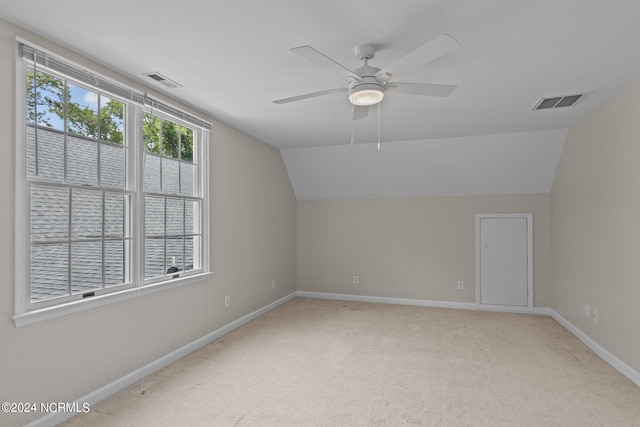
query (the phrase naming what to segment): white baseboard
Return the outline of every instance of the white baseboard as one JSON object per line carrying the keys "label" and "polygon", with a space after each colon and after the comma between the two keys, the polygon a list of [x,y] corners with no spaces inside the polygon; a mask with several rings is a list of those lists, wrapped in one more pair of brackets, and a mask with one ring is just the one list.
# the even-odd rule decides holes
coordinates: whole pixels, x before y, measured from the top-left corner
{"label": "white baseboard", "polygon": [[[244,316],[174,351],[128,374],[123,377],[92,392],[75,401],[77,407],[82,408],[85,402],[92,406],[133,384],[137,383],[146,377],[175,362],[210,343],[272,310],[296,297],[296,291],[266,306]],[[76,413],[59,412],[49,414],[26,425],[30,427],[56,425],[72,417]]]}
{"label": "white baseboard", "polygon": [[621,360],[609,352],[587,335],[556,312],[551,309],[551,317],[574,335],[588,347],[597,355],[633,382],[640,387],[640,373],[636,371]]}
{"label": "white baseboard", "polygon": [[550,315],[550,308],[540,308],[536,307],[532,310],[526,307],[490,306],[459,302],[428,300],[382,297],[342,294],[302,291],[297,291],[297,296],[311,298],[348,301],[359,302],[366,302],[390,304],[407,305],[444,308],[472,310],[535,314],[546,315]]}

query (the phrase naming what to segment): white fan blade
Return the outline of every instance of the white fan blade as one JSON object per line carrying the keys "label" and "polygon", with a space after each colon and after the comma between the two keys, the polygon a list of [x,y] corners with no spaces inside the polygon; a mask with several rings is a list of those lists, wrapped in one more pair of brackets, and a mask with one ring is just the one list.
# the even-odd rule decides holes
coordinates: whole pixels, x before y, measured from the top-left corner
{"label": "white fan blade", "polygon": [[449,96],[457,87],[456,85],[425,84],[416,83],[390,82],[385,85],[385,92],[393,92],[412,95],[443,97]]}
{"label": "white fan blade", "polygon": [[301,46],[290,49],[292,52],[326,69],[354,79],[360,81],[362,78],[352,71],[327,56],[316,50],[310,46]]}
{"label": "white fan blade", "polygon": [[321,96],[336,93],[343,93],[348,91],[348,88],[345,87],[333,89],[301,95],[288,98],[281,99],[272,101],[277,104],[282,104]]}
{"label": "white fan blade", "polygon": [[447,34],[443,34],[399,59],[391,65],[375,74],[375,77],[379,78],[385,74],[394,74],[401,70],[420,66],[432,61],[457,49],[461,46],[457,41]]}
{"label": "white fan blade", "polygon": [[353,105],[353,119],[356,120],[362,119],[367,117],[368,115],[369,110],[369,106],[363,106]]}

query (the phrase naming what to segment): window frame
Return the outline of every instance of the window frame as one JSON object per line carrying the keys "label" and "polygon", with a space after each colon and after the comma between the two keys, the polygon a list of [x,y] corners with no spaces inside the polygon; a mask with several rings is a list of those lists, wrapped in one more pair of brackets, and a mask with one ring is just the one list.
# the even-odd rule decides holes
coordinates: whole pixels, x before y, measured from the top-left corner
{"label": "window frame", "polygon": [[[153,108],[142,108],[139,117],[141,126],[139,128],[141,134],[145,114],[150,114],[177,124],[182,127],[187,127],[193,131],[194,149],[197,140],[198,162],[195,158],[193,162],[197,167],[197,175],[193,182],[196,187],[196,195],[188,196],[158,192],[144,192],[144,163],[139,164],[140,176],[138,182],[139,198],[141,207],[137,210],[140,215],[139,221],[144,224],[146,211],[145,201],[146,195],[164,198],[166,207],[166,199],[194,200],[199,202],[202,207],[199,214],[193,213],[198,217],[200,242],[199,246],[200,258],[200,268],[176,273],[167,273],[163,275],[151,277],[145,277],[144,265],[140,269],[142,286],[146,286],[164,282],[173,278],[186,277],[199,274],[209,270],[205,265],[205,222],[205,216],[204,208],[208,203],[202,192],[209,190],[205,186],[209,179],[203,180],[203,174],[207,169],[202,163],[208,159],[208,155],[204,158],[202,152],[208,144],[204,131],[167,114],[153,110]],[[170,157],[155,153],[149,153],[145,150],[143,138],[140,137],[139,151],[140,161],[144,162],[145,154],[170,159]],[[144,243],[147,237],[146,231],[143,226],[140,230],[142,250],[144,255]],[[167,239],[167,233],[165,229],[164,239]],[[183,237],[188,234],[184,233]]]}
{"label": "window frame", "polygon": [[[124,140],[122,146],[126,151],[125,160],[125,180],[123,188],[116,188],[98,185],[94,186],[70,183],[50,182],[46,180],[35,180],[29,177],[28,167],[26,167],[21,181],[24,186],[22,193],[16,191],[16,197],[22,194],[27,201],[26,210],[18,218],[30,219],[30,193],[32,188],[69,189],[71,200],[73,192],[98,192],[124,195],[129,197],[129,208],[123,226],[125,230],[121,240],[130,242],[129,247],[124,256],[128,258],[125,264],[126,281],[109,289],[104,287],[38,301],[31,301],[31,283],[30,268],[26,268],[23,289],[23,302],[27,312],[67,303],[82,299],[84,294],[89,294],[93,297],[124,290],[135,287],[132,250],[134,241],[133,219],[134,209],[133,201],[136,190],[136,184],[131,179],[134,168],[131,155],[135,149],[133,145],[136,139],[135,130],[127,123],[134,117],[131,113],[131,103],[117,96],[109,94],[110,98],[125,104],[124,131]],[[43,71],[38,68],[38,72],[44,72],[49,75],[65,81],[65,91],[68,83],[105,96],[106,92],[85,84],[54,70]],[[51,128],[51,132],[62,135],[69,145],[69,137],[94,143],[98,146],[114,144],[108,141],[101,140],[99,135],[94,138],[82,136],[70,131]],[[25,76],[28,69],[34,69],[28,61],[22,60],[23,65],[20,78],[24,84],[22,85],[23,114],[17,117],[25,121],[19,125],[24,132],[30,125],[24,116],[26,109],[25,95],[27,84]],[[30,260],[31,256],[30,249],[34,244],[31,240],[30,221],[26,221],[24,238],[26,246],[25,259]],[[17,140],[16,152],[21,151],[24,156],[20,165],[25,166],[27,162],[26,134]],[[76,238],[71,233],[67,238],[70,248],[79,241],[84,241],[88,239]],[[68,145],[63,154],[63,169],[67,171]],[[102,235],[101,240],[112,240],[108,237]],[[99,168],[95,179],[100,180]],[[48,243],[39,242],[35,246],[45,245]],[[38,129],[38,124],[33,122],[34,129]],[[67,266],[71,275],[71,263]],[[72,229],[71,222],[68,228]],[[100,168],[99,159],[97,167]],[[97,148],[98,154],[101,148]],[[27,261],[28,267],[31,261]]]}
{"label": "window frame", "polygon": [[[95,87],[62,72],[37,65],[37,70],[61,77],[72,83],[100,93],[125,104],[124,131],[126,148],[129,152],[125,168],[125,188],[116,192],[130,196],[129,226],[130,230],[130,282],[115,286],[113,290],[101,288],[88,297],[83,298],[83,293],[79,293],[35,302],[31,302],[30,263],[31,232],[30,227],[31,187],[40,183],[29,181],[27,174],[27,156],[26,77],[27,69],[33,61],[23,57],[20,52],[20,44],[26,45],[38,51],[43,52],[72,67],[105,79],[99,74],[21,38],[17,37],[15,58],[14,199],[14,272],[13,281],[14,295],[12,319],[17,327],[96,307],[155,292],[201,281],[211,274],[209,254],[209,124],[170,105],[161,104],[173,114],[153,109],[154,100],[150,100],[150,106],[138,101],[149,99],[146,93],[141,94],[114,80],[109,81],[137,96],[127,99],[101,87]],[[144,279],[144,214],[143,167],[144,151],[142,137],[143,114],[150,111],[166,119],[192,129],[199,145],[198,172],[194,182],[199,191],[192,197],[200,200],[200,245],[201,263],[199,270],[181,271],[178,277],[171,273],[149,281]],[[85,187],[91,191],[111,191],[101,187]],[[192,122],[206,124],[207,129]],[[63,188],[72,188],[66,182]],[[184,120],[188,116],[192,121]]]}

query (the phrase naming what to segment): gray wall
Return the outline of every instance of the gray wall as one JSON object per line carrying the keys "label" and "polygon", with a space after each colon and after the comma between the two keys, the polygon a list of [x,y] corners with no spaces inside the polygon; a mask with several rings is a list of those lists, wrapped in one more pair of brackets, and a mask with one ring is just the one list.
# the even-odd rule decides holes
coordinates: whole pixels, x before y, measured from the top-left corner
{"label": "gray wall", "polygon": [[[550,194],[529,195],[437,197],[430,198],[303,200],[298,200],[298,261],[297,266],[298,290],[305,291],[442,301],[475,303],[476,292],[475,287],[475,213],[533,213],[534,233],[534,307],[548,307],[550,292]],[[461,279],[466,285],[463,291],[457,290],[457,283]],[[353,284],[353,275],[359,275],[359,284]]]}
{"label": "gray wall", "polygon": [[[551,195],[552,249],[553,254],[551,307],[558,313],[636,371],[640,373],[640,341],[638,329],[640,325],[640,281],[640,111],[640,83],[636,83],[621,92],[616,97],[569,130],[562,156],[557,170]],[[582,303],[599,312],[598,322],[583,315],[581,311]]]}
{"label": "gray wall", "polygon": [[[0,269],[7,273],[0,283],[0,401],[27,402],[71,402],[251,312],[295,291],[296,200],[279,152],[275,149],[222,123],[213,120],[211,155],[211,265],[215,272],[208,280],[18,328],[11,321],[13,294],[13,199],[15,95],[15,39],[18,35],[90,68],[161,98],[158,94],[12,25],[0,20],[0,133],[4,154],[0,159],[0,195],[5,202],[0,205]],[[8,415],[0,413],[0,425],[21,425],[43,414]],[[231,307],[224,309],[225,295],[231,295]],[[276,279],[277,289],[271,290],[271,281]]]}

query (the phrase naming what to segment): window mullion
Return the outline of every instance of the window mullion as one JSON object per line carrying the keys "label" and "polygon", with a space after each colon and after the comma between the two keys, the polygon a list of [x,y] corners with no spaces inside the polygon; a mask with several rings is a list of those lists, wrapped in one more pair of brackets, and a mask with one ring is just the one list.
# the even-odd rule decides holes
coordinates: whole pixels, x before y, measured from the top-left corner
{"label": "window mullion", "polygon": [[[34,97],[33,95],[34,103],[34,134],[35,156],[35,173],[37,177],[39,172],[38,139],[38,102],[37,95],[38,91],[37,80],[37,61],[36,54],[34,51],[33,85],[33,89]],[[26,125],[27,120],[25,120]]]}
{"label": "window mullion", "polygon": [[96,179],[97,181],[98,187],[102,187],[101,176],[101,151],[102,147],[101,140],[100,135],[101,137],[101,121],[100,117],[101,113],[101,94],[99,91],[97,94],[97,120],[96,129],[97,157],[96,161],[97,169],[97,175]]}
{"label": "window mullion", "polygon": [[143,126],[143,109],[137,105],[131,104],[128,113],[128,124],[127,131],[128,141],[131,159],[129,170],[130,175],[129,188],[133,189],[133,193],[131,202],[132,208],[129,214],[129,231],[132,238],[132,255],[128,259],[131,277],[137,287],[142,287],[144,280],[145,244],[146,232],[144,227],[145,209],[143,185],[144,165],[144,154],[142,126]]}
{"label": "window mullion", "polygon": [[163,267],[163,271],[166,275],[168,271],[167,264],[167,257],[168,259],[167,246],[168,237],[167,228],[167,197],[164,197],[164,240]]}
{"label": "window mullion", "polygon": [[106,280],[105,253],[106,249],[105,236],[106,208],[106,191],[102,191],[102,211],[101,234],[102,249],[101,256],[101,269],[102,285],[102,289],[106,288]]}
{"label": "window mullion", "polygon": [[159,178],[160,182],[160,193],[162,193],[164,188],[163,183],[163,171],[164,159],[163,134],[163,121],[164,120],[160,119],[159,130],[159,136],[158,138],[159,142],[160,160],[160,174]]}
{"label": "window mullion", "polygon": [[72,204],[73,196],[73,190],[71,187],[68,192],[68,233],[67,231],[68,246],[67,269],[68,275],[68,295],[72,295],[72,233],[73,227],[72,220],[72,216],[73,202]]}
{"label": "window mullion", "polygon": [[68,156],[68,107],[67,103],[68,99],[68,84],[66,79],[64,80],[63,93],[64,100],[63,105],[63,132],[64,130],[63,139],[63,182],[68,185]]}
{"label": "window mullion", "polygon": [[[68,98],[68,83],[66,79],[64,79],[63,92],[63,128],[64,132],[63,137],[63,182],[68,185]],[[68,194],[68,244],[67,270],[68,278],[68,295],[72,296],[72,235],[73,225],[72,221],[73,197],[73,189],[69,187]]]}
{"label": "window mullion", "polygon": [[178,141],[178,194],[182,194],[182,182],[181,178],[182,174],[182,132],[183,127],[182,126],[178,126],[178,137],[177,135]]}
{"label": "window mullion", "polygon": [[182,272],[186,272],[187,263],[186,250],[186,200],[182,198],[182,256]]}

